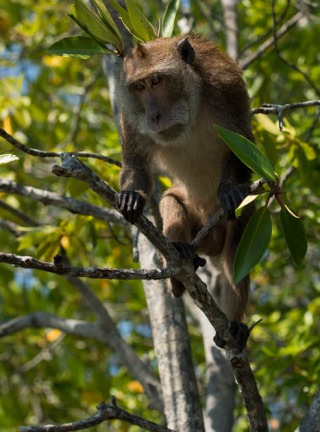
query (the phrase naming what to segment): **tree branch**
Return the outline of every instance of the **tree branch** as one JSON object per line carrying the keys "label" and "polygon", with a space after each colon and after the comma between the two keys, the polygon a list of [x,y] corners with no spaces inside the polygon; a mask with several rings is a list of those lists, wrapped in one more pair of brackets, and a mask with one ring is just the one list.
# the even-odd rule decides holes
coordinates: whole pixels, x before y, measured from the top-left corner
{"label": "tree branch", "polygon": [[25,212],[20,211],[20,210],[13,207],[5,202],[1,200],[0,201],[0,207],[1,207],[12,214],[13,216],[17,217],[28,226],[37,226],[39,225],[38,222],[26,215]]}
{"label": "tree branch", "polygon": [[21,256],[13,254],[0,253],[0,262],[11,264],[23,268],[39,270],[60,275],[75,277],[84,277],[92,279],[106,279],[129,280],[150,280],[165,279],[171,277],[175,277],[179,272],[177,269],[165,268],[161,270],[157,269],[139,269],[135,270],[129,269],[114,269],[98,267],[74,267],[64,262],[60,254],[56,256],[53,263],[46,262],[38,260],[30,256]]}
{"label": "tree branch", "polygon": [[[32,156],[44,158],[60,157],[64,152],[54,152],[44,151],[32,148],[29,147],[23,144],[11,135],[4,130],[5,129],[0,128],[0,136],[13,146],[23,152]],[[121,167],[121,162],[109,157],[94,153],[86,152],[70,152],[69,155],[76,155],[77,157],[94,158],[99,159],[111,164]]]}
{"label": "tree branch", "polygon": [[320,106],[320,100],[311,100],[309,101],[300,102],[289,104],[280,105],[276,104],[264,104],[260,107],[251,109],[251,116],[261,113],[264,114],[276,114],[278,117],[280,130],[282,131],[284,126],[283,119],[283,112],[300,108],[304,108],[316,106]]}
{"label": "tree branch", "polygon": [[133,425],[136,425],[145,430],[152,432],[174,432],[173,430],[156,424],[133,414],[117,406],[115,397],[112,395],[110,403],[100,403],[98,407],[97,406],[98,413],[83,420],[65,424],[57,425],[23,426],[19,427],[19,432],[69,432],[87,429],[100,424],[106,421],[118,419],[129,423]]}
{"label": "tree branch", "polygon": [[16,194],[30,199],[34,201],[40,202],[45,205],[54,205],[66,209],[72,213],[90,216],[92,216],[100,220],[119,224],[123,226],[127,224],[126,223],[118,212],[110,209],[104,208],[79,200],[59,195],[53,192],[29,186],[25,186],[10,180],[4,179],[0,179],[0,192],[4,192],[12,194]]}

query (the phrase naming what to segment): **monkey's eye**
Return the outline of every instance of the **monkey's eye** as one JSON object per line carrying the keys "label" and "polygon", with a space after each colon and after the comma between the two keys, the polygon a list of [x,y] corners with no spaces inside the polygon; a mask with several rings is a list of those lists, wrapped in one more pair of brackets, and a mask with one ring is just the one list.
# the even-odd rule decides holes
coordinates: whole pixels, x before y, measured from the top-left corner
{"label": "monkey's eye", "polygon": [[145,87],[145,86],[142,82],[138,82],[134,84],[134,89],[140,91],[144,89]]}
{"label": "monkey's eye", "polygon": [[156,85],[160,83],[161,79],[161,76],[157,75],[156,75],[152,77],[151,81],[152,85]]}

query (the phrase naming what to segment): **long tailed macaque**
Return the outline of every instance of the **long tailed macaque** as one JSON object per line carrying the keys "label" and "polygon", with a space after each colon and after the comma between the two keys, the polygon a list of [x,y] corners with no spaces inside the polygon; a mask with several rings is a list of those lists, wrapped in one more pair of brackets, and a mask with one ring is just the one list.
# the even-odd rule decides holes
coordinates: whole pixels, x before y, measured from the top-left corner
{"label": "long tailed macaque", "polygon": [[[224,273],[230,284],[220,305],[230,320],[241,320],[247,303],[249,282],[248,276],[235,286],[231,278],[235,253],[240,238],[252,211],[249,205],[239,218],[235,219],[235,209],[250,192],[250,170],[240,162],[217,135],[214,124],[233,130],[253,140],[250,126],[248,93],[239,68],[229,56],[218,49],[215,44],[198,36],[191,35],[186,37],[159,38],[147,43],[142,43],[130,50],[124,59],[120,88],[121,108],[122,155],[121,191],[117,197],[119,210],[130,223],[134,223],[141,215],[151,190],[153,173],[163,173],[172,178],[172,186],[163,194],[160,204],[160,210],[163,220],[163,233],[172,241],[182,255],[195,257],[197,252],[213,257],[221,256]],[[221,205],[226,217],[205,239],[197,251],[193,251],[190,243],[209,218]],[[170,279],[171,292],[176,296],[182,295],[184,288],[178,280]]]}

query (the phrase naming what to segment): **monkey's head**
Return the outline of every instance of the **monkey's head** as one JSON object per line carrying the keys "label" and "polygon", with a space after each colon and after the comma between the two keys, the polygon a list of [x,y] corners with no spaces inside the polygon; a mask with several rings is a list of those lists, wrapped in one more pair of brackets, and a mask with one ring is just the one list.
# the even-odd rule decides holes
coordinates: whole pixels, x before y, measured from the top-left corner
{"label": "monkey's head", "polygon": [[142,43],[129,51],[124,60],[124,84],[123,107],[127,120],[141,133],[148,136],[158,143],[163,145],[173,142],[189,131],[196,118],[199,100],[199,91],[194,88],[200,86],[200,77],[193,69],[196,53],[187,38],[159,38],[147,43]]}

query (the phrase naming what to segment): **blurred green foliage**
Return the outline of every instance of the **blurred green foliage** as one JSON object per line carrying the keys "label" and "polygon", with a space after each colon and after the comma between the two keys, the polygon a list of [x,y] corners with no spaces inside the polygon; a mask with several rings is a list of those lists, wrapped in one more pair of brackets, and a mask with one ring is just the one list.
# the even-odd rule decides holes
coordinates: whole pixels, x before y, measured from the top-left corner
{"label": "blurred green foliage", "polygon": [[[248,314],[249,323],[263,317],[263,322],[254,329],[249,346],[260,389],[269,413],[271,430],[285,432],[296,429],[317,390],[320,362],[320,299],[319,257],[320,183],[319,155],[320,131],[319,124],[313,125],[317,108],[291,111],[286,117],[284,132],[279,132],[276,117],[254,116],[253,123],[256,139],[282,176],[287,173],[286,188],[288,201],[303,219],[309,243],[307,256],[302,268],[297,269],[289,257],[280,228],[280,213],[274,208],[272,240],[268,252],[253,272],[252,297]],[[72,2],[17,0],[0,0],[0,126],[29,147],[51,151],[91,151],[120,159],[120,148],[106,84],[98,56],[86,60],[48,55],[47,48],[63,36],[78,34],[78,30],[66,15]],[[53,329],[30,329],[1,339],[0,362],[0,425],[3,432],[15,432],[18,425],[72,421],[93,413],[97,404],[115,394],[120,405],[154,421],[162,421],[156,412],[147,409],[148,402],[139,385],[126,371],[108,347],[98,342],[64,335]],[[39,222],[42,227],[27,227],[18,216],[0,206],[0,218],[22,225],[20,238],[0,228],[1,251],[30,255],[49,261],[63,247],[73,265],[96,265],[120,268],[132,267],[130,238],[125,230],[88,217],[77,215],[18,196],[0,193],[0,199]],[[0,265],[0,322],[42,310],[66,318],[94,321],[96,317],[72,286],[62,277]],[[108,308],[124,337],[141,356],[146,354],[157,372],[143,291],[139,282],[95,280],[88,283]],[[301,74],[282,61],[272,46],[246,67],[245,74],[254,107],[266,102],[283,104],[320,98]],[[26,185],[49,190],[105,207],[104,202],[81,183],[52,176],[51,167],[57,160],[34,158],[15,149],[0,138],[0,154],[14,153],[19,159],[0,166],[1,177]],[[299,66],[315,84],[320,73],[318,44],[314,42],[320,39],[320,7],[295,0],[291,2],[279,26],[297,13],[300,4],[308,9],[308,14],[279,41],[279,49],[286,60]],[[256,51],[260,44],[272,36],[272,6],[262,0],[244,0],[238,4],[240,62]],[[192,31],[204,34],[224,47],[225,33],[221,3],[215,0],[192,2],[188,15],[193,23]],[[205,368],[200,335],[195,322],[190,315],[190,331],[199,376],[203,376]],[[119,168],[91,158],[88,163],[104,179],[117,188]],[[155,28],[165,6],[160,0],[141,1],[143,11]],[[236,432],[248,431],[244,411],[239,403]],[[111,431],[136,431],[134,427],[116,422],[107,427]],[[286,9],[286,0],[276,1],[276,13],[279,18]],[[92,431],[106,430],[101,425]]]}

